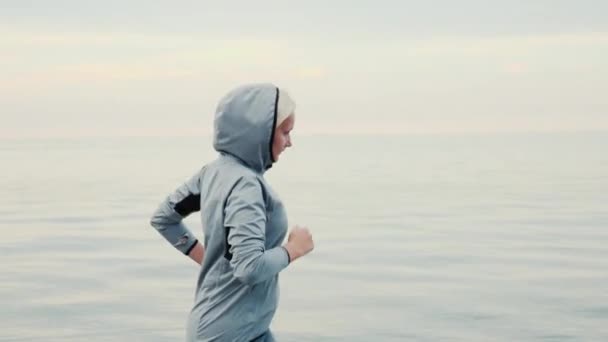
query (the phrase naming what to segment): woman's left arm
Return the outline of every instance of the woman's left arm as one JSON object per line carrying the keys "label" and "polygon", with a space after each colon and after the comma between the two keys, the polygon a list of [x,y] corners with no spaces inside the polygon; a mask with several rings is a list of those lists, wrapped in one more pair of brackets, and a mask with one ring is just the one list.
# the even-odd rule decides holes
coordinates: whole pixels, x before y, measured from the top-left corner
{"label": "woman's left arm", "polygon": [[182,220],[192,213],[200,211],[200,180],[202,173],[202,169],[191,178],[166,197],[151,217],[150,223],[172,246],[201,265],[204,255],[204,250],[203,246],[183,223]]}

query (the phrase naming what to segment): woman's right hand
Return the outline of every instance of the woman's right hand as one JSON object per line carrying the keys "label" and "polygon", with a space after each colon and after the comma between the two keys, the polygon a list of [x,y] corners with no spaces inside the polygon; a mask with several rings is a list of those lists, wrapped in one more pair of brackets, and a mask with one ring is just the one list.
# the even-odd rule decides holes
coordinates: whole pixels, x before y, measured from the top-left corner
{"label": "woman's right hand", "polygon": [[295,226],[291,231],[288,237],[288,242],[284,246],[288,253],[292,262],[297,259],[307,254],[313,250],[314,244],[311,233],[309,232],[308,228],[304,227]]}

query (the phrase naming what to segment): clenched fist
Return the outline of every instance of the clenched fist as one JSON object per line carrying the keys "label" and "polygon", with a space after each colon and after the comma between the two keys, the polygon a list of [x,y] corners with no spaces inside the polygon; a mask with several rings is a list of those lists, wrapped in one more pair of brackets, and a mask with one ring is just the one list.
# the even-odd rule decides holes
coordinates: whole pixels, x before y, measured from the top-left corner
{"label": "clenched fist", "polygon": [[312,235],[308,229],[309,228],[296,226],[290,231],[288,238],[288,242],[284,246],[289,254],[291,262],[307,254],[312,251],[314,247],[314,243],[312,239]]}

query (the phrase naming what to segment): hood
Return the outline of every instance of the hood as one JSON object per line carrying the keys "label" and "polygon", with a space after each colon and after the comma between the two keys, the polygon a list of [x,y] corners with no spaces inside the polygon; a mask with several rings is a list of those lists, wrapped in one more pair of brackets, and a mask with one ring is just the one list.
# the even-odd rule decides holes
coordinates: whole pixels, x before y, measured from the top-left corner
{"label": "hood", "polygon": [[251,84],[236,88],[222,98],[217,108],[214,121],[214,133],[213,146],[218,152],[230,155],[242,161],[245,165],[259,173],[263,173],[272,166],[272,142],[277,115],[278,88],[271,84]]}

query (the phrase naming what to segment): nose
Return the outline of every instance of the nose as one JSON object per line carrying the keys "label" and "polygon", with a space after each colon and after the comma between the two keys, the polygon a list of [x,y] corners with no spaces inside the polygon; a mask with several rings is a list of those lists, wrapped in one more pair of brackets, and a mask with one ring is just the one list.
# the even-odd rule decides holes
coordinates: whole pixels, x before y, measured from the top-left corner
{"label": "nose", "polygon": [[291,147],[292,146],[291,137],[288,137],[286,146],[289,147]]}

